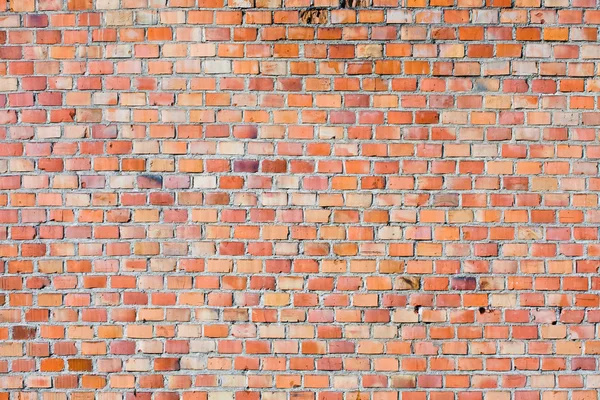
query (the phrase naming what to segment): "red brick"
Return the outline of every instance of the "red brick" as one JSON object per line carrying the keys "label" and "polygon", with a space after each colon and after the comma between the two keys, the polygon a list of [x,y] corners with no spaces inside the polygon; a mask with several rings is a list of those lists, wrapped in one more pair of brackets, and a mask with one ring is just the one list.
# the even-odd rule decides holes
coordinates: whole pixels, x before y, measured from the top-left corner
{"label": "red brick", "polygon": [[[0,0],[0,60],[0,239],[1,337],[0,387],[61,397],[69,393],[82,399],[125,390],[127,398],[170,400],[198,398],[256,400],[287,395],[304,399],[495,400],[596,399],[599,310],[598,231],[597,128],[600,116],[596,109],[599,11],[594,1],[550,2],[467,1],[425,0],[324,1],[234,0],[176,0],[152,2],[140,0]],[[252,371],[244,380],[230,371]]]}

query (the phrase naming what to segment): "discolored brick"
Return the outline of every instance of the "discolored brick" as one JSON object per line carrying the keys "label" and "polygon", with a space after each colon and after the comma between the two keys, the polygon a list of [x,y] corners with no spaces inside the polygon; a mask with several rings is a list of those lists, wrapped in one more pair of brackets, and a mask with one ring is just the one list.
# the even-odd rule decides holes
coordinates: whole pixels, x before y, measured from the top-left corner
{"label": "discolored brick", "polygon": [[405,0],[0,0],[0,272],[0,400],[27,399],[286,400],[584,400],[597,399],[600,309],[599,249],[598,108],[600,46],[596,43],[600,12],[592,0]]}

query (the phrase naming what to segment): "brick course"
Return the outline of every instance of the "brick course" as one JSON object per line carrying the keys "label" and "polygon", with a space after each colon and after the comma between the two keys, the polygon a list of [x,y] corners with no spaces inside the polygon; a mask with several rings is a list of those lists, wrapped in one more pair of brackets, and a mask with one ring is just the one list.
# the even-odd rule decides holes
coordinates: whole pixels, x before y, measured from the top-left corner
{"label": "brick course", "polygon": [[281,0],[0,0],[0,270],[0,400],[598,400],[600,339],[599,142],[598,80],[600,5],[588,0]]}

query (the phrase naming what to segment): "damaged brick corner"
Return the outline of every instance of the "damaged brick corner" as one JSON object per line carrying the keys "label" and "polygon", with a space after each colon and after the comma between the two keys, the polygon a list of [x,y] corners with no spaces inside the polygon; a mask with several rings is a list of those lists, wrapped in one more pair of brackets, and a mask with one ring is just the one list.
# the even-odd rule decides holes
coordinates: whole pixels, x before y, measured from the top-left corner
{"label": "damaged brick corner", "polygon": [[329,17],[329,13],[328,9],[322,8],[309,8],[300,12],[300,21],[305,24],[327,24]]}

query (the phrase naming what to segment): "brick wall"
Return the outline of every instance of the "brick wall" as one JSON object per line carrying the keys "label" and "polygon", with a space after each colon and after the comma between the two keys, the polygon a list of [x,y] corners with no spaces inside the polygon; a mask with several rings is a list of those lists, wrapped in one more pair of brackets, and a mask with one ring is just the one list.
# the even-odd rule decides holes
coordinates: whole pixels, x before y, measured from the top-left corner
{"label": "brick wall", "polygon": [[594,0],[321,0],[109,0],[0,0],[0,269],[0,400],[596,400],[600,386],[599,172],[598,108],[600,47],[597,43],[600,9]]}

